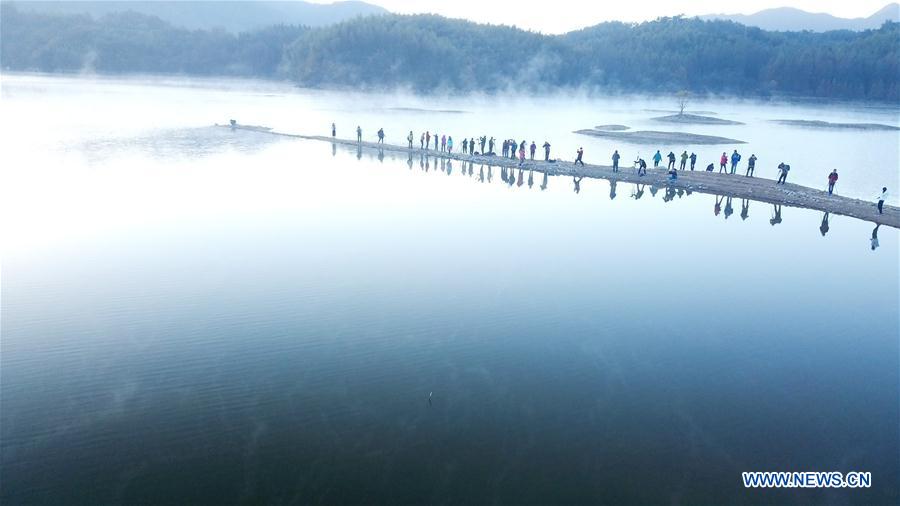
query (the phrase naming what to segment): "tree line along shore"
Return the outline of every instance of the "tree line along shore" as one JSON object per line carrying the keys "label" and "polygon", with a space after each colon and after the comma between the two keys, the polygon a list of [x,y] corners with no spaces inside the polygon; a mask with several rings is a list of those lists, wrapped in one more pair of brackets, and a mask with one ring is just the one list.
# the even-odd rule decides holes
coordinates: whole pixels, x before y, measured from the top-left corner
{"label": "tree line along shore", "polygon": [[362,17],[318,28],[280,25],[238,34],[217,30],[188,30],[174,26],[156,17],[124,11],[103,16],[45,14],[18,9],[15,2],[0,3],[0,53],[4,70],[56,72],[141,73],[223,76],[248,76],[291,80],[299,86],[364,89],[407,89],[422,93],[594,91],[605,93],[627,92],[672,93],[683,89],[697,95],[712,94],[763,97],[807,97],[894,102],[900,99],[899,23],[887,22],[879,29],[856,32],[771,32],[730,22],[677,17],[639,23],[609,22],[561,35],[547,35],[496,24],[504,21],[485,19],[483,24],[431,15],[385,15]]}

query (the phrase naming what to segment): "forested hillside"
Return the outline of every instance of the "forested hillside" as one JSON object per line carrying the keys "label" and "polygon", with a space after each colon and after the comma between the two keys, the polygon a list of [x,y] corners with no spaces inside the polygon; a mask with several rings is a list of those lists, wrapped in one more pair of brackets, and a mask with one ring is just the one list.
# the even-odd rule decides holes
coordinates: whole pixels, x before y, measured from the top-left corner
{"label": "forested hillside", "polygon": [[684,89],[696,94],[719,93],[752,96],[791,96],[894,101],[900,99],[898,56],[900,30],[897,23],[886,23],[879,29],[860,32],[770,32],[726,21],[668,18],[638,24],[606,23],[560,36],[549,36],[505,26],[486,25],[429,15],[406,16],[392,15],[360,18],[321,28],[280,26],[234,35],[223,31],[183,30],[153,17],[132,13],[118,13],[99,18],[25,13],[3,3],[0,63],[4,69],[48,71],[145,72],[290,78],[301,86],[371,88],[407,87],[422,92],[591,90],[617,92],[671,92]]}

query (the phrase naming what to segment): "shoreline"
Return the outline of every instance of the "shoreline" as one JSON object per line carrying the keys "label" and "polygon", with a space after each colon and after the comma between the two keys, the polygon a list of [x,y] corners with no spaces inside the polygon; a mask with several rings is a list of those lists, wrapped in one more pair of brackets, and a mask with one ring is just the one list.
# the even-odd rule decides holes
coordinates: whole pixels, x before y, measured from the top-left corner
{"label": "shoreline", "polygon": [[553,162],[527,160],[520,166],[517,160],[494,155],[473,155],[453,153],[394,145],[313,135],[293,134],[269,130],[264,127],[219,125],[215,127],[231,128],[297,139],[318,141],[376,151],[384,151],[406,154],[427,155],[499,167],[528,169],[549,175],[560,175],[601,179],[618,182],[646,184],[688,190],[693,192],[747,199],[768,203],[820,211],[845,216],[900,229],[900,208],[885,203],[883,215],[878,213],[875,202],[837,195],[830,195],[825,191],[791,183],[776,185],[775,180],[759,177],[749,177],[739,174],[720,174],[716,172],[709,173],[704,170],[691,170],[678,171],[678,180],[670,181],[665,169],[648,168],[646,176],[638,176],[632,165],[622,165],[618,172],[613,172],[611,166],[588,164],[576,167],[573,162],[560,160]]}

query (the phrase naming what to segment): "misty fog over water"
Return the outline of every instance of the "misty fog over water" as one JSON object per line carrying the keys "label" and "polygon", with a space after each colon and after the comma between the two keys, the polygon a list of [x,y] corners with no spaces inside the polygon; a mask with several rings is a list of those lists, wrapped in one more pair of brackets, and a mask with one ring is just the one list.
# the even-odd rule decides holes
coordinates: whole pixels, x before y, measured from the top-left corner
{"label": "misty fog over water", "polygon": [[[353,138],[358,124],[369,141],[383,127],[389,144],[403,144],[410,130],[452,135],[456,142],[481,135],[551,143],[553,156],[571,160],[581,145],[587,163],[607,164],[617,148],[627,169],[635,156],[696,151],[699,169],[734,149],[758,156],[757,177],[774,178],[780,161],[792,164],[789,181],[823,189],[828,171],[840,170],[837,193],[870,201],[882,186],[898,189],[898,132],[814,129],[776,124],[779,118],[898,125],[898,109],[844,104],[794,104],[694,99],[687,109],[746,125],[674,125],[651,120],[678,107],[673,97],[489,96],[446,97],[314,91],[263,81],[149,78],[105,79],[3,74],[0,124],[3,291],[0,367],[0,501],[81,504],[150,502],[359,503],[824,503],[892,504],[900,497],[897,454],[900,382],[898,231],[863,221],[763,203],[602,181],[554,177],[418,156],[390,155],[219,127],[231,120],[290,133],[328,135],[333,121],[339,137]],[[872,489],[744,490],[739,473],[753,470],[871,471]],[[603,124],[723,136],[747,142],[733,146],[630,145],[571,133]]]}

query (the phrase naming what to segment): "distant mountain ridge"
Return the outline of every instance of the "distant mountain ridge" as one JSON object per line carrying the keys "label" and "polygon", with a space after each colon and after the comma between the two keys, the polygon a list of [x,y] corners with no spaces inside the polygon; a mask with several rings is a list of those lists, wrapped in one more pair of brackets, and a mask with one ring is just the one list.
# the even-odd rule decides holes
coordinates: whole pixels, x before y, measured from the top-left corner
{"label": "distant mountain ridge", "polygon": [[8,1],[22,11],[52,14],[87,14],[95,18],[114,13],[130,11],[157,17],[175,26],[191,29],[205,29],[222,28],[233,33],[244,32],[279,24],[302,25],[313,27],[325,26],[361,16],[387,14],[387,9],[360,1],[341,1],[329,4],[317,4],[301,1],[234,1],[224,0],[202,1],[144,0],[30,1]]}
{"label": "distant mountain ridge", "polygon": [[842,18],[823,13],[813,13],[794,8],[786,7],[767,9],[750,15],[736,14],[715,14],[699,16],[703,20],[730,20],[748,26],[758,27],[770,31],[800,31],[807,30],[817,32],[836,30],[849,30],[858,31],[878,28],[886,21],[900,22],[900,4],[892,2],[870,16],[863,18]]}

